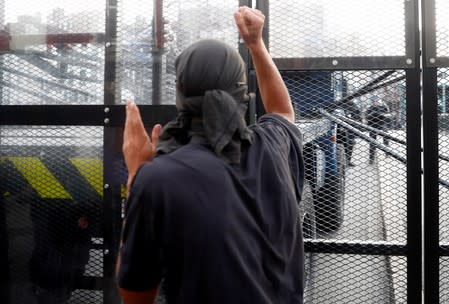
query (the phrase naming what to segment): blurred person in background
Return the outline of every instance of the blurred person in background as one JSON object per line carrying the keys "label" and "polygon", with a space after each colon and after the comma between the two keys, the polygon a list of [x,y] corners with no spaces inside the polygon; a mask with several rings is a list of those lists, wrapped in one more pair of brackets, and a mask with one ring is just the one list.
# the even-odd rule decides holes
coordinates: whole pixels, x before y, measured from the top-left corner
{"label": "blurred person in background", "polygon": [[38,304],[61,304],[68,303],[72,293],[80,285],[87,264],[89,260],[89,251],[91,247],[91,234],[88,216],[91,203],[85,202],[81,203],[69,200],[54,199],[54,203],[37,198],[31,200],[32,207],[31,211],[34,231],[34,244],[30,264],[30,272],[36,298]]}
{"label": "blurred person in background", "polygon": [[[390,112],[386,104],[375,94],[372,98],[372,104],[367,110],[365,116],[369,127],[376,129],[377,130],[370,130],[369,135],[373,140],[377,140],[378,131],[385,131],[388,129],[390,121],[388,113]],[[369,164],[373,164],[375,158],[376,146],[376,142],[370,142],[369,151]],[[385,145],[389,145],[388,139],[384,137],[383,142]]]}
{"label": "blurred person in background", "polygon": [[[348,129],[338,126],[337,140],[344,145],[345,151],[346,161],[347,165],[351,167],[356,166],[352,161],[352,156],[356,140],[357,135],[352,131]],[[343,104],[342,108],[344,111],[344,115],[348,118],[355,121],[361,121],[361,112],[358,106],[352,101],[348,101]]]}

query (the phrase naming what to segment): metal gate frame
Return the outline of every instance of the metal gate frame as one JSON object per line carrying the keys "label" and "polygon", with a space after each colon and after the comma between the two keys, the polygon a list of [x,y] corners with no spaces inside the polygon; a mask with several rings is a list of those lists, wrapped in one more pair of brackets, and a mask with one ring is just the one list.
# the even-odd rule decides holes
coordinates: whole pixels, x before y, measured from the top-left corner
{"label": "metal gate frame", "polygon": [[[289,59],[275,58],[276,65],[283,70],[405,69],[406,73],[407,120],[407,159],[415,160],[407,163],[407,244],[390,242],[372,244],[337,241],[306,241],[305,245],[306,251],[320,253],[407,256],[407,303],[422,303],[422,288],[425,303],[439,303],[439,257],[449,255],[449,248],[439,245],[439,226],[434,224],[439,215],[438,162],[437,67],[449,67],[449,57],[436,57],[435,12],[435,0],[405,0],[406,9],[406,57],[358,57],[338,58],[339,66],[335,67],[332,63],[332,58],[299,58]],[[120,189],[110,188],[113,167],[108,153],[120,149],[120,138],[125,116],[124,105],[117,105],[115,87],[117,63],[115,50],[117,35],[117,0],[107,0],[106,13],[106,53],[104,95],[104,105],[8,106],[0,105],[0,125],[67,125],[104,126],[104,204],[106,219],[104,242],[105,246],[104,273],[104,303],[117,303],[117,298],[115,292],[114,269],[121,208]],[[141,106],[141,111],[147,118],[148,126],[157,122],[164,123],[173,117],[175,110],[174,106]],[[422,96],[421,93],[421,80],[419,12],[421,9],[423,25],[422,38]],[[423,125],[423,171],[421,167],[421,97],[429,102],[423,103],[422,111]],[[257,1],[258,8],[266,12],[268,8],[268,0]],[[242,44],[239,49],[248,63],[250,58]],[[240,5],[252,6],[253,0],[241,1]],[[250,87],[255,91],[256,82],[250,76]],[[424,284],[422,284],[422,268],[415,265],[424,265]],[[424,209],[422,205],[422,194],[424,198]]]}
{"label": "metal gate frame", "polygon": [[422,96],[423,100],[422,104],[423,122],[423,146],[424,152],[423,156],[424,194],[424,291],[424,303],[440,303],[440,258],[449,256],[449,247],[440,245],[440,228],[439,221],[440,217],[439,174],[439,146],[438,131],[439,127],[438,116],[438,78],[437,76],[438,68],[449,67],[449,57],[437,57],[436,24],[436,0],[427,0],[422,2],[421,6],[423,19],[422,42],[423,40],[422,51]]}

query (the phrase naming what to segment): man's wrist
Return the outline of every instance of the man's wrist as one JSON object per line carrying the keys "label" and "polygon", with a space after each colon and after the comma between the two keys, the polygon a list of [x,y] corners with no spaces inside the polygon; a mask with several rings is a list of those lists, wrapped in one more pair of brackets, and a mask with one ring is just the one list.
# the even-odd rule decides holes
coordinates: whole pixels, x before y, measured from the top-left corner
{"label": "man's wrist", "polygon": [[265,44],[263,40],[264,39],[258,39],[258,40],[254,42],[247,45],[248,48],[252,56],[255,56],[261,53],[263,53],[267,51]]}

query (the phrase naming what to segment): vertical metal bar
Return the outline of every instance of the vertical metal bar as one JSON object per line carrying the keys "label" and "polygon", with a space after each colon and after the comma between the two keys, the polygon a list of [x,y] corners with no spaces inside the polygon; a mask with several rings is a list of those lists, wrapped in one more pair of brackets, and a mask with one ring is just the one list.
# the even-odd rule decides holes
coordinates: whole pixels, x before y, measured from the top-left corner
{"label": "vertical metal bar", "polygon": [[[113,160],[110,156],[113,149],[115,134],[114,128],[108,127],[106,123],[104,128],[103,155],[103,172],[104,180],[103,211],[103,222],[103,242],[104,246],[103,257],[103,275],[104,279],[103,292],[103,302],[107,304],[112,303],[119,303],[119,299],[115,283],[115,276],[114,271],[118,244],[116,235],[120,233],[117,227],[121,225],[120,220],[120,206],[114,206],[114,191],[108,185],[112,184],[111,178],[114,168]],[[109,105],[113,105],[120,99],[119,86],[117,82],[118,18],[117,10],[118,0],[106,0],[106,24],[105,35],[106,39],[105,52],[104,93],[104,100],[105,108]]]}
{"label": "vertical metal bar", "polygon": [[252,112],[253,110],[255,116],[253,117],[256,123],[257,119],[266,113],[265,108],[262,101],[259,89],[258,84],[257,78],[255,70],[251,70],[249,74],[249,85],[252,89],[250,90],[255,94],[255,98],[252,105]]}
{"label": "vertical metal bar", "polygon": [[[250,58],[249,52],[243,40],[238,35],[238,49],[240,54],[246,65],[247,70],[248,86],[248,92],[252,94],[248,104],[248,109],[246,115],[246,120],[248,124],[252,124],[257,120],[256,109],[256,102],[257,98],[256,96],[257,86],[257,82],[253,80],[255,79],[254,72],[251,71],[252,65],[251,56]],[[239,6],[245,6],[252,7],[254,2],[257,0],[239,0]]]}
{"label": "vertical metal bar", "polygon": [[162,62],[164,42],[163,27],[163,13],[162,0],[154,0],[153,5],[153,40],[152,63],[152,105],[161,105],[162,76]]}
{"label": "vertical metal bar", "polygon": [[104,101],[105,105],[112,105],[116,103],[116,100],[119,100],[119,95],[116,99],[117,87],[116,81],[117,47],[117,4],[117,0],[107,0],[106,7],[106,11],[105,48],[105,59],[104,82]]}
{"label": "vertical metal bar", "polygon": [[435,0],[422,1],[422,22],[423,26],[422,35],[423,48],[422,53],[423,72],[422,77],[423,142],[424,156],[423,154],[424,182],[424,288],[424,299],[425,303],[440,303],[439,298],[439,227],[439,211],[438,160],[438,124],[437,101],[437,68],[432,67],[430,58],[435,58],[436,52],[436,33],[435,10]]}
{"label": "vertical metal bar", "polygon": [[268,0],[260,0],[258,1],[257,2],[257,9],[261,10],[264,13],[265,17],[265,25],[262,33],[264,41],[268,50],[271,48],[269,48],[270,44],[269,37],[270,17],[270,5]]}
{"label": "vertical metal bar", "polygon": [[[263,39],[268,50],[269,50],[269,30],[270,24],[269,19],[270,21],[269,0],[258,0],[256,4],[256,8],[260,10],[265,16],[265,22],[262,34],[263,35]],[[252,81],[250,83],[254,84],[256,88],[253,92],[256,92],[256,101],[255,105],[256,117],[259,117],[265,113],[265,110],[258,88],[257,78],[254,72]],[[253,70],[254,68],[252,65],[251,67]]]}
{"label": "vertical metal bar", "polygon": [[108,304],[116,304],[120,303],[120,298],[116,287],[115,274],[115,266],[118,253],[120,238],[120,234],[122,223],[121,213],[122,207],[120,175],[121,149],[123,128],[106,127],[104,135],[105,141],[103,161],[104,181],[104,200],[104,224],[105,228],[104,241],[104,269],[103,273],[104,279],[104,299],[103,303]]}
{"label": "vertical metal bar", "polygon": [[422,303],[422,264],[423,260],[422,253],[422,211],[421,156],[421,98],[420,79],[421,75],[420,71],[419,16],[419,1],[405,1],[406,47],[406,54],[407,60],[412,60],[412,64],[413,68],[406,70],[406,110],[407,124],[406,128],[407,170],[407,258],[407,303],[414,304]]}
{"label": "vertical metal bar", "polygon": [[[408,0],[404,2],[405,24],[405,53],[406,59],[411,59],[414,66],[419,64],[419,60],[420,56],[416,57],[416,49],[419,48],[419,5],[418,0],[412,1]],[[418,28],[418,32],[416,31]]]}
{"label": "vertical metal bar", "polygon": [[426,303],[439,303],[439,205],[439,191],[438,180],[439,176],[438,163],[438,125],[437,102],[437,68],[423,67],[423,119],[424,173],[424,254],[425,258],[424,267],[424,291]]}
{"label": "vertical metal bar", "polygon": [[436,11],[435,0],[426,0],[422,2],[422,22],[423,26],[422,33],[423,54],[422,58],[424,66],[430,67],[435,66],[435,62],[430,59],[436,59],[437,55],[436,34]]}
{"label": "vertical metal bar", "polygon": [[[249,70],[252,65],[250,61],[250,59],[249,52],[242,39],[238,36],[238,49],[241,56],[246,64],[249,73]],[[250,7],[252,4],[252,0],[239,0],[239,7],[242,6],[246,6]]]}
{"label": "vertical metal bar", "polygon": [[406,70],[406,95],[407,105],[406,109],[407,121],[407,210],[407,304],[422,303],[422,263],[422,214],[421,199],[422,195],[421,176],[421,139],[420,106],[420,74],[419,67],[411,70]]}

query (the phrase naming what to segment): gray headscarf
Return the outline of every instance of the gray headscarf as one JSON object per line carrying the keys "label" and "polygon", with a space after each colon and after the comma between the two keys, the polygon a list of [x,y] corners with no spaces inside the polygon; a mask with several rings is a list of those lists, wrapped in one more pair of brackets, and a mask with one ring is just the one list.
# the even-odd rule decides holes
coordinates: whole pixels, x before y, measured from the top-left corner
{"label": "gray headscarf", "polygon": [[228,45],[216,40],[203,40],[190,46],[178,56],[175,63],[177,82],[177,97],[176,104],[178,112],[177,118],[166,125],[163,129],[158,142],[157,153],[162,154],[169,153],[188,143],[193,138],[199,137],[204,139],[209,143],[216,154],[229,163],[239,163],[240,161],[242,143],[251,143],[251,133],[246,124],[244,117],[248,100],[245,69],[245,64],[237,51]]}

